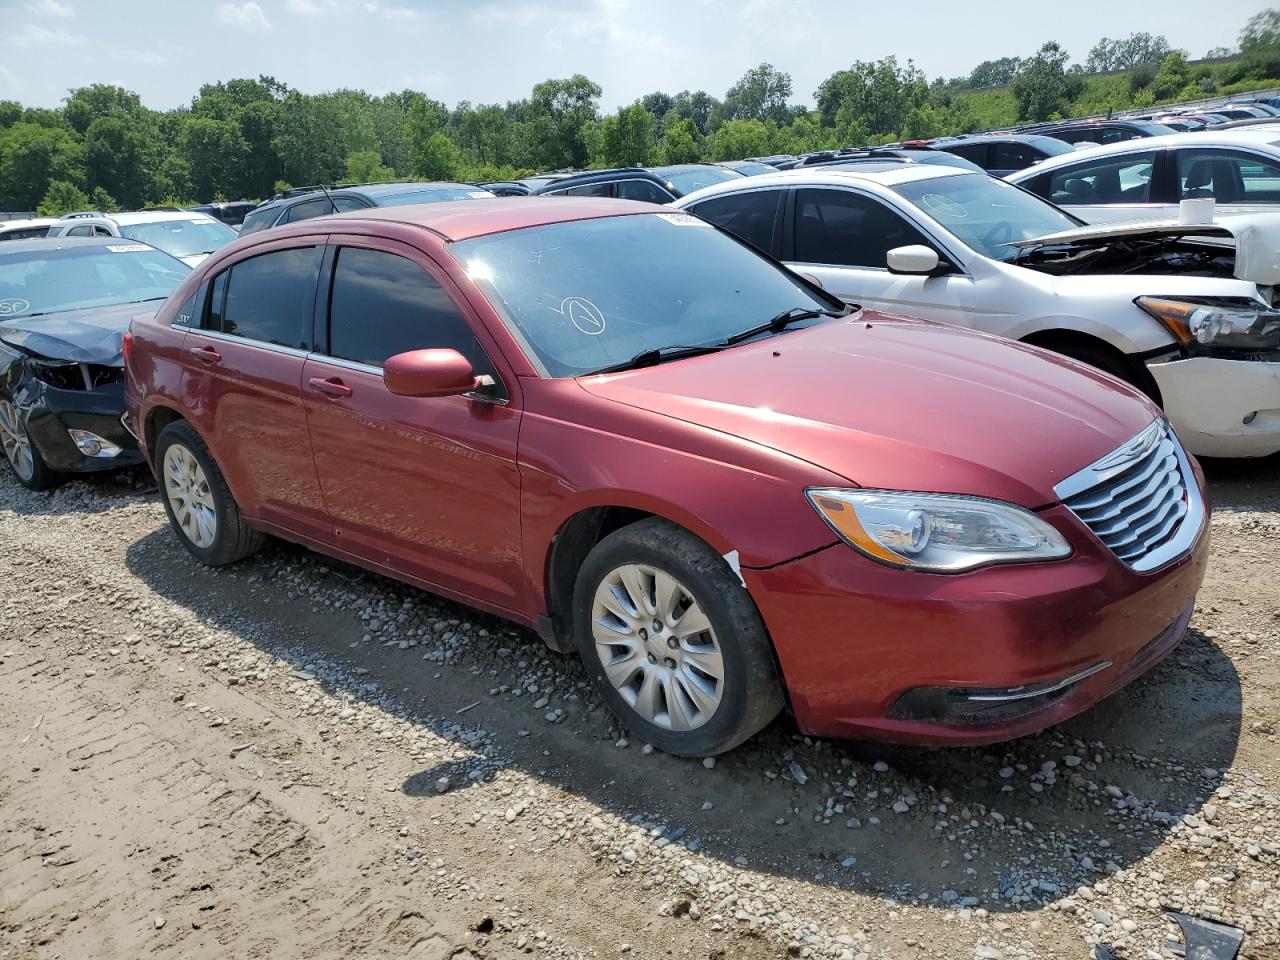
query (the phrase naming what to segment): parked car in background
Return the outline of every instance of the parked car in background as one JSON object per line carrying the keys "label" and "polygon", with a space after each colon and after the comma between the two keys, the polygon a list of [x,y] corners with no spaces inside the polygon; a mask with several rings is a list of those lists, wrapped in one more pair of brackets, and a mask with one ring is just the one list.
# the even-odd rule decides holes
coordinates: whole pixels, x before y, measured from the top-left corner
{"label": "parked car in background", "polygon": [[54,486],[71,474],[110,469],[139,463],[142,459],[124,421],[122,338],[132,315],[156,308],[191,271],[184,263],[147,245],[126,240],[66,238],[13,241],[0,248],[0,442],[5,460],[21,483],[36,490]]}
{"label": "parked car in background", "polygon": [[1011,175],[1008,179],[1089,222],[1176,217],[1182,199],[1214,198],[1217,213],[1280,211],[1280,130],[1264,129],[1179,134],[1094,148],[1049,160],[1033,168]]}
{"label": "parked car in background", "polygon": [[189,266],[194,266],[216,250],[237,238],[236,231],[206,214],[188,211],[155,209],[135,212],[103,213],[97,211],[68,214],[49,227],[47,237],[120,237],[145,243],[181,260]]}
{"label": "parked car in background", "polygon": [[777,167],[781,164],[796,159],[793,155],[772,155],[768,156],[746,158],[751,161],[763,163],[770,166]]}
{"label": "parked car in background", "polygon": [[244,218],[259,205],[248,201],[232,201],[230,202],[219,202],[204,204],[186,208],[190,211],[203,213],[229,226],[236,227],[243,223]]}
{"label": "parked car in background", "polygon": [[586,171],[559,179],[533,191],[537,196],[585,196],[608,197],[664,204],[695,190],[714,183],[741,179],[744,175],[718,165],[697,163],[648,168],[630,167]]}
{"label": "parked car in background", "polygon": [[715,164],[745,176],[752,176],[775,172],[775,167],[768,164],[752,160],[738,160],[736,161],[722,161]]}
{"label": "parked car in background", "polygon": [[1072,144],[1107,144],[1142,138],[1166,135],[1175,132],[1169,127],[1149,121],[1127,120],[1094,120],[1090,121],[1070,121],[1046,123],[1026,126],[1015,132],[1051,137]]}
{"label": "parked car in background", "polygon": [[526,196],[530,194],[531,188],[528,184],[518,181],[495,181],[478,184],[482,188],[497,196]]}
{"label": "parked car in background", "polygon": [[566,177],[574,175],[572,171],[558,171],[538,174],[518,180],[517,182],[528,187],[531,193],[548,184]]}
{"label": "parked car in background", "polygon": [[1280,283],[1280,216],[1256,215],[1230,229],[1224,224],[1195,228],[1158,221],[1090,227],[1031,193],[996,178],[921,164],[878,169],[846,168],[794,171],[706,189],[675,204],[733,232],[819,282],[843,299],[872,308],[965,326],[1054,350],[1128,382],[1161,404],[1189,450],[1207,456],[1258,457],[1280,452],[1280,312],[1273,305],[1272,285]]}
{"label": "parked car in background", "polygon": [[868,147],[864,148],[848,148],[816,152],[779,166],[778,170],[804,169],[820,166],[830,166],[866,162],[887,161],[928,163],[962,168],[976,171],[983,169],[966,158],[942,150],[893,147]]}
{"label": "parked car in background", "polygon": [[324,215],[381,207],[465,199],[492,198],[494,193],[471,184],[447,182],[403,182],[356,185],[312,190],[296,190],[287,195],[266,202],[245,217],[239,234],[246,235],[288,223],[294,223]]}
{"label": "parked car in background", "polygon": [[1000,134],[985,136],[976,136],[939,143],[936,149],[956,155],[970,161],[995,176],[1001,176],[1036,165],[1049,157],[1073,152],[1072,144],[1049,136],[1025,134]]}
{"label": "parked car in background", "polygon": [[58,222],[57,218],[49,217],[38,217],[0,221],[0,241],[33,239],[48,236],[49,228]]}
{"label": "parked car in background", "polygon": [[556,649],[579,652],[610,709],[642,740],[679,755],[710,756],[742,743],[788,704],[805,732],[943,744],[994,742],[1040,729],[1081,711],[1151,668],[1182,639],[1204,569],[1209,544],[1202,476],[1152,404],[1126,386],[1058,356],[956,328],[856,311],[707,223],[665,207],[613,200],[508,200],[350,213],[243,239],[200,268],[155,317],[135,320],[128,355],[129,406],[177,537],[198,560],[219,566],[252,554],[269,532],[533,627]]}

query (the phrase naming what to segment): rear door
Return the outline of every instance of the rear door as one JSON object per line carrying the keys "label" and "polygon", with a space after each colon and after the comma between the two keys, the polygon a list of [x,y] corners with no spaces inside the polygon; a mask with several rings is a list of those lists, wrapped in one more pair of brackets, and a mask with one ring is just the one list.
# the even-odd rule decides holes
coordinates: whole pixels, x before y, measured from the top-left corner
{"label": "rear door", "polygon": [[1177,215],[1177,205],[1163,188],[1168,150],[1160,149],[1135,149],[1131,152],[1090,159],[1051,169],[1025,186],[1088,223],[1099,223],[1171,217]]}
{"label": "rear door", "polygon": [[[393,241],[351,236],[331,246],[327,261],[332,276],[316,312],[316,348],[304,364],[303,392],[314,457],[327,509],[334,521],[336,543],[348,552],[442,591],[508,610],[527,602],[520,569],[519,477],[516,452],[520,415],[510,391],[516,381],[493,361],[499,356],[466,301],[439,267],[420,250]],[[423,348],[454,348],[468,357],[477,373],[492,377],[495,384],[482,395],[418,398],[393,395],[382,381],[382,365],[390,355]]]}
{"label": "rear door", "polygon": [[301,393],[303,366],[309,348],[310,324],[325,239],[321,236],[256,247],[212,278],[198,324],[193,323],[182,346],[183,380],[181,391],[195,424],[217,461],[239,506],[246,514],[291,535],[325,544],[331,539],[309,441]]}
{"label": "rear door", "polygon": [[1177,199],[1214,198],[1216,213],[1252,213],[1280,211],[1280,156],[1250,150],[1212,147],[1188,147],[1175,150]]}

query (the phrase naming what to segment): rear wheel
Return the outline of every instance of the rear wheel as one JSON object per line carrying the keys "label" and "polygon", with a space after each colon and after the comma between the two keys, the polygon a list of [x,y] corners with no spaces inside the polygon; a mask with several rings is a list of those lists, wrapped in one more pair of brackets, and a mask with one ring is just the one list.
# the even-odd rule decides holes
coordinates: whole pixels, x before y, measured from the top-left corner
{"label": "rear wheel", "polygon": [[690,532],[653,517],[615,531],[595,546],[579,571],[574,596],[574,631],[579,651],[613,712],[637,735],[670,754],[707,757],[731,749],[765,726],[782,709],[783,697],[766,631],[750,597],[723,559]]}
{"label": "rear wheel", "polygon": [[17,409],[12,402],[7,400],[0,400],[0,447],[19,482],[33,490],[46,490],[63,482],[63,476],[48,466],[32,441]]}
{"label": "rear wheel", "polygon": [[214,566],[227,565],[259,551],[266,537],[245,522],[219,468],[196,430],[187,422],[178,420],[165,427],[156,441],[155,459],[158,467],[160,489],[168,518],[183,545],[201,562]]}

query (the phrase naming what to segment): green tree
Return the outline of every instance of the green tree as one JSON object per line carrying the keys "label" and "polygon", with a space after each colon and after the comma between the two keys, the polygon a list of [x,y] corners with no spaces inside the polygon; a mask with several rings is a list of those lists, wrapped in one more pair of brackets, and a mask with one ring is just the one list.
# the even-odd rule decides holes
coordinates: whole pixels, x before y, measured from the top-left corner
{"label": "green tree", "polygon": [[375,150],[367,150],[354,153],[348,156],[346,162],[346,179],[351,182],[362,183],[385,182],[395,180],[397,176],[396,171],[382,163],[379,152]]}
{"label": "green tree", "polygon": [[1179,97],[1187,86],[1192,82],[1190,68],[1185,55],[1180,51],[1171,51],[1164,58],[1159,67],[1149,88],[1154,101],[1171,100]]}
{"label": "green tree", "polygon": [[704,159],[705,149],[704,138],[695,121],[689,117],[669,121],[659,148],[659,154],[663,163],[670,164],[698,162]]}
{"label": "green tree", "polygon": [[92,191],[90,198],[90,202],[92,209],[105,213],[111,213],[120,211],[120,207],[116,200],[104,189],[100,186],[95,186]]}
{"label": "green tree", "polygon": [[595,158],[609,166],[643,165],[649,162],[649,157],[654,145],[654,118],[641,104],[637,103],[620,109],[616,115],[604,118],[599,124],[599,154]]}
{"label": "green tree", "polygon": [[307,96],[292,90],[284,97],[275,125],[276,134],[271,143],[280,159],[281,178],[302,185],[333,182],[341,178],[345,170],[346,155],[340,142],[332,135],[340,120],[333,101]]}
{"label": "green tree", "polygon": [[1083,91],[1084,84],[1078,75],[1069,75],[1066,69],[1069,56],[1056,42],[1046,42],[1035,56],[1027,59],[1011,87],[1017,106],[1019,119],[1034,121],[1045,121],[1055,114],[1061,115],[1067,112],[1070,102]]}
{"label": "green tree", "polygon": [[1003,57],[995,60],[984,61],[972,70],[966,81],[967,86],[971,88],[980,88],[1000,86],[1005,86],[1012,82],[1022,64],[1022,57]]}
{"label": "green tree", "polygon": [[120,87],[106,84],[96,84],[71,90],[65,102],[64,115],[66,121],[78,134],[85,135],[94,121],[103,118],[114,118],[131,119],[141,114],[143,109],[140,98],[137,94]]}
{"label": "green tree", "polygon": [[577,74],[567,79],[550,79],[535,85],[528,107],[529,120],[537,122],[541,150],[536,164],[547,167],[584,167],[589,159],[585,130],[588,123],[597,119],[601,88],[582,74]]}
{"label": "green tree", "polygon": [[129,208],[140,207],[151,195],[151,174],[154,142],[138,118],[131,119],[113,115],[104,115],[92,120],[84,135],[85,168],[88,182],[104,189]]}
{"label": "green tree", "polygon": [[701,134],[706,135],[713,130],[713,117],[724,111],[721,101],[702,90],[691,92],[686,90],[678,93],[672,98],[672,105],[668,113],[674,112],[679,119],[689,119],[693,121]]}
{"label": "green tree", "polygon": [[195,117],[188,121],[182,133],[180,151],[186,165],[189,191],[203,202],[211,201],[216,195],[243,196],[241,189],[246,180],[246,170],[252,150],[234,121],[213,119],[208,117]]}
{"label": "green tree", "polygon": [[412,169],[414,174],[429,180],[452,180],[456,178],[463,161],[458,148],[441,129],[441,119],[434,105],[423,98],[413,103],[407,123],[407,135],[412,151]]}
{"label": "green tree", "polygon": [[716,161],[741,159],[769,154],[771,149],[770,131],[767,125],[756,118],[747,120],[729,120],[722,124],[711,137],[711,159]]}
{"label": "green tree", "polygon": [[67,127],[48,127],[24,121],[14,124],[0,134],[0,207],[13,210],[28,210],[34,208],[48,190],[52,181],[63,181],[78,187],[84,183],[84,149],[72,132]]}
{"label": "green tree", "polygon": [[857,61],[849,69],[836,72],[821,84],[815,94],[819,115],[824,126],[835,126],[843,108],[845,125],[854,124],[876,137],[896,136],[903,126],[910,111],[927,103],[931,94],[926,75],[909,60],[905,66],[899,66],[896,57],[889,56],[875,63]]}
{"label": "green tree", "polygon": [[0,130],[6,129],[21,120],[23,112],[23,107],[18,101],[0,100]]}
{"label": "green tree", "polygon": [[789,112],[787,102],[792,93],[792,81],[789,74],[779,71],[766,62],[748,71],[727,91],[724,102],[724,112],[727,119],[740,120],[771,120],[780,124],[789,121]]}
{"label": "green tree", "polygon": [[50,183],[47,190],[37,206],[38,215],[52,217],[61,216],[67,213],[86,210],[90,208],[90,198],[76,185],[67,181],[55,180]]}

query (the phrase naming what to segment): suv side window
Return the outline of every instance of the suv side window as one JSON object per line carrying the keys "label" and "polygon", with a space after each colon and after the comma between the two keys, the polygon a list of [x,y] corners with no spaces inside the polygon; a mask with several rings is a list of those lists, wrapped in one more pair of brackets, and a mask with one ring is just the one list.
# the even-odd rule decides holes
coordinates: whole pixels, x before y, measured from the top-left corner
{"label": "suv side window", "polygon": [[1014,142],[1003,142],[992,145],[992,159],[990,165],[991,169],[1004,170],[1020,170],[1030,166],[1043,158],[1042,154],[1034,148],[1025,144]]}
{"label": "suv side window", "polygon": [[669,192],[651,181],[638,179],[618,181],[617,186],[617,197],[624,199],[662,204],[669,204],[674,198]]}
{"label": "suv side window", "polygon": [[1058,205],[1090,205],[1120,203],[1149,203],[1152,172],[1156,156],[1155,150],[1145,152],[1078,164],[1051,172],[1048,185],[1048,199]]}
{"label": "suv side window", "polygon": [[329,315],[327,355],[380,368],[389,357],[411,350],[437,348],[453,348],[470,360],[477,374],[496,375],[493,366],[458,308],[443,287],[418,264],[396,254],[356,247],[344,247],[339,249],[333,276]]}
{"label": "suv side window", "polygon": [[967,144],[948,145],[947,151],[977,164],[985,169],[988,147],[988,143],[971,143]]}
{"label": "suv side window", "polygon": [[319,269],[322,251],[320,247],[308,246],[275,251],[238,262],[214,279],[204,328],[243,338],[297,349],[304,346]]}
{"label": "suv side window", "polygon": [[334,205],[326,196],[297,204],[290,208],[286,215],[284,222],[292,223],[332,213]]}
{"label": "suv side window", "polygon": [[808,188],[797,191],[795,215],[795,258],[796,262],[880,268],[887,269],[887,251],[911,244],[933,245],[918,229],[880,201],[848,191]]}
{"label": "suv side window", "polygon": [[351,197],[335,197],[333,200],[333,205],[337,212],[346,212],[366,209],[367,205]]}
{"label": "suv side window", "polygon": [[565,189],[561,194],[569,196],[582,196],[613,197],[614,183],[606,181],[599,183],[592,183]]}
{"label": "suv side window", "polygon": [[1258,155],[1224,149],[1196,148],[1177,151],[1179,199],[1212,197],[1219,203],[1258,202],[1267,203],[1280,202],[1280,164]]}
{"label": "suv side window", "polygon": [[773,240],[778,202],[784,191],[777,190],[756,190],[712,198],[693,207],[692,212],[730,232],[766,253],[773,253]]}

